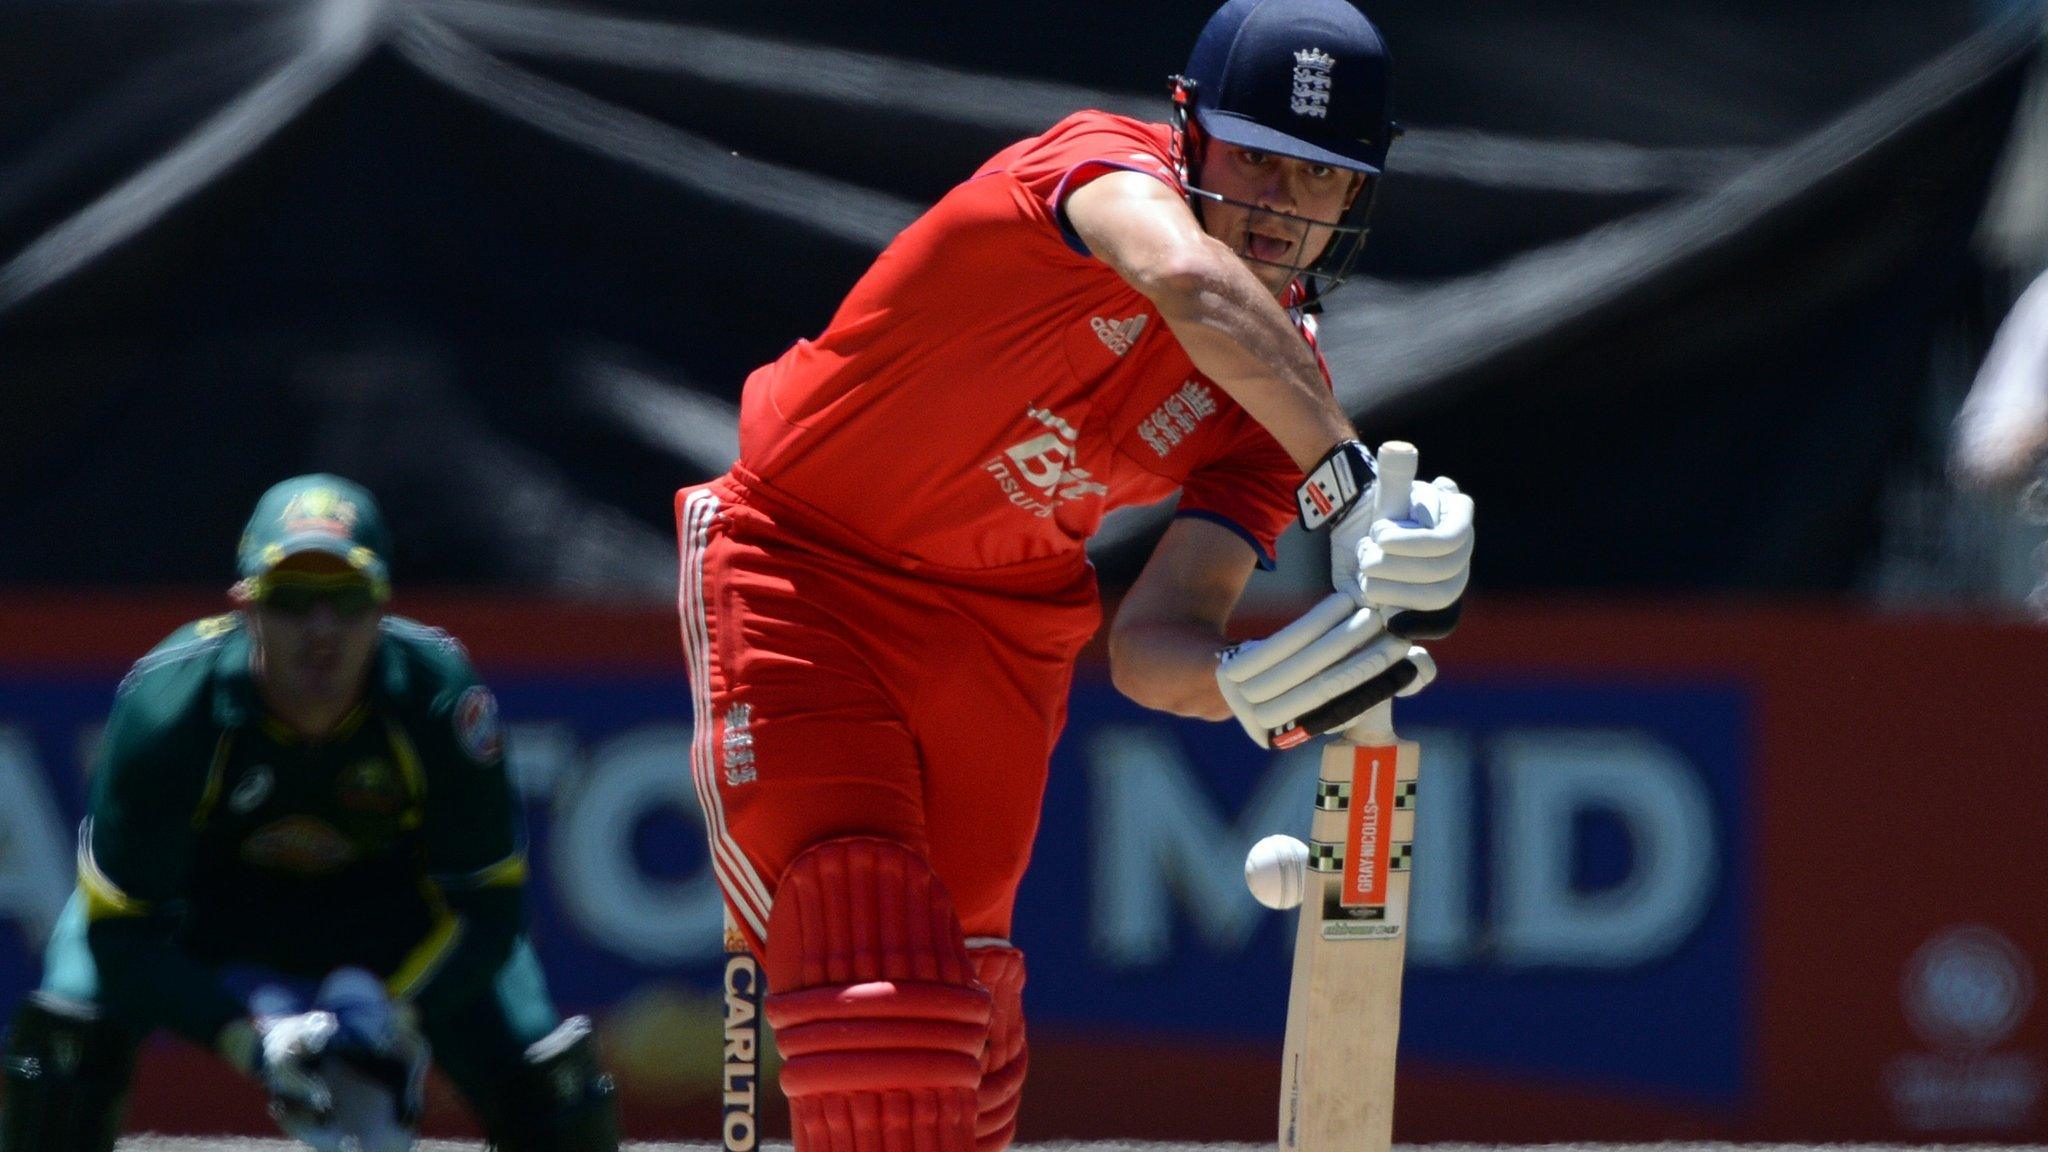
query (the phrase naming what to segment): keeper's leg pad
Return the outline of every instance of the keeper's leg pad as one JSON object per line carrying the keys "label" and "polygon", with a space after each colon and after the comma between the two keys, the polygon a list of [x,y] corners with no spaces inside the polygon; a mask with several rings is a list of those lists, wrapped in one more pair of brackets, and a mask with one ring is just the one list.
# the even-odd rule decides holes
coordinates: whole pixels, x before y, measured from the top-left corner
{"label": "keeper's leg pad", "polygon": [[856,837],[825,841],[804,851],[789,864],[776,890],[767,938],[765,1011],[784,1061],[779,1082],[790,1103],[796,1152],[974,1152],[977,1095],[991,1015],[991,995],[975,980],[951,898],[922,855],[893,840]]}
{"label": "keeper's leg pad", "polygon": [[522,1066],[507,1094],[503,1118],[490,1132],[492,1145],[501,1152],[617,1152],[619,1147],[615,1081],[601,1069],[591,1038],[592,1028],[589,1018],[575,1015],[526,1050]]}
{"label": "keeper's leg pad", "polygon": [[976,1129],[977,1152],[1003,1152],[1014,1138],[1028,1060],[1022,999],[1026,971],[1023,953],[1007,943],[971,946],[968,953],[979,982],[989,990],[993,1001],[989,1042],[983,1054]]}
{"label": "keeper's leg pad", "polygon": [[119,1134],[139,1040],[106,1018],[94,1006],[35,993],[17,1011],[7,1038],[4,1061],[5,1096],[0,1103],[0,1152],[110,1152]]}

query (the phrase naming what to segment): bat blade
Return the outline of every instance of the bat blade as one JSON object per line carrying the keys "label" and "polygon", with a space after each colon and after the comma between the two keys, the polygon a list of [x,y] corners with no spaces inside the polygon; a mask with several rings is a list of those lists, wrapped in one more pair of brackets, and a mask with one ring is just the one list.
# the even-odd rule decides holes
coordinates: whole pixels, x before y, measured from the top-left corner
{"label": "bat blade", "polygon": [[1383,1152],[1391,1146],[1395,1067],[1406,940],[1415,792],[1420,760],[1418,745],[1386,736],[1386,743],[1362,744],[1335,740],[1324,751],[1310,841],[1310,872],[1298,922],[1283,1061],[1278,1143],[1283,1152]]}

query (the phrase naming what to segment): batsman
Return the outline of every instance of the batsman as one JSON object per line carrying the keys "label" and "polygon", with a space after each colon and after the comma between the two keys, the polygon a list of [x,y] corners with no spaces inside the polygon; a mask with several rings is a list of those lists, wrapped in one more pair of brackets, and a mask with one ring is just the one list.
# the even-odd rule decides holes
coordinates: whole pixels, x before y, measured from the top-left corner
{"label": "batsman", "polygon": [[261,496],[239,545],[235,611],[186,624],[139,661],[120,684],[94,769],[88,813],[78,837],[78,884],[49,942],[42,983],[14,1016],[6,1045],[3,1152],[108,1152],[116,1141],[141,1039],[162,1028],[213,1051],[264,1086],[282,1128],[315,1149],[385,1151],[412,1147],[429,1053],[475,1110],[494,1144],[507,1152],[615,1152],[612,1085],[598,1067],[586,1019],[559,1017],[522,923],[526,864],[518,804],[507,777],[496,704],[451,635],[386,613],[390,538],[370,493],[340,477],[310,474],[283,481]]}
{"label": "batsman", "polygon": [[[1400,517],[1375,516],[1373,458],[1331,392],[1312,314],[1355,265],[1394,134],[1389,53],[1375,27],[1345,0],[1231,0],[1211,16],[1173,87],[1166,124],[1084,110],[1000,152],[893,240],[824,329],[751,375],[742,394],[739,460],[725,476],[678,493],[681,619],[697,722],[692,762],[716,873],[734,920],[763,964],[798,1152],[997,1152],[1012,1140],[1026,1071],[1025,956],[1010,927],[1077,656],[1102,621],[1085,543],[1112,509],[1178,497],[1176,515],[1118,610],[1107,639],[1114,684],[1139,704],[1186,716],[1238,720],[1261,746],[1284,746],[1342,727],[1378,702],[1426,687],[1435,667],[1416,641],[1444,633],[1455,619],[1472,557],[1473,502],[1446,478],[1403,487]],[[1296,517],[1329,539],[1334,587],[1321,605],[1276,641],[1230,647],[1227,625],[1248,579]]]}

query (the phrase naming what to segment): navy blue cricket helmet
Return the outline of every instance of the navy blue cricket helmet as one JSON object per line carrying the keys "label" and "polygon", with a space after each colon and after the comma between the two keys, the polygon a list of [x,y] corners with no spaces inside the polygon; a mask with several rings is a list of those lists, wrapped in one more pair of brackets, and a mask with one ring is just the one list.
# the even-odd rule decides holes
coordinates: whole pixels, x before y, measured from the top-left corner
{"label": "navy blue cricket helmet", "polygon": [[1300,268],[1315,296],[1341,281],[1362,248],[1377,183],[1384,170],[1389,147],[1400,129],[1392,117],[1392,71],[1389,51],[1377,28],[1348,0],[1229,0],[1211,16],[1196,42],[1184,73],[1174,78],[1174,102],[1184,175],[1196,201],[1225,199],[1196,187],[1202,143],[1208,140],[1361,173],[1367,183],[1339,222],[1334,238],[1310,265]]}

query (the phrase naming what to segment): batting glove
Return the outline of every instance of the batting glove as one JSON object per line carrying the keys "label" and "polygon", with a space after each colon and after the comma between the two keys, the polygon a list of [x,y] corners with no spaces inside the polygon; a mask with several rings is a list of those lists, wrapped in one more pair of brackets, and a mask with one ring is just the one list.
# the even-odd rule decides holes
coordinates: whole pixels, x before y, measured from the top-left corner
{"label": "batting glove", "polygon": [[1271,637],[1234,646],[1221,653],[1216,675],[1224,699],[1249,736],[1262,747],[1288,749],[1316,736],[1348,727],[1375,706],[1397,696],[1413,696],[1436,677],[1434,661],[1424,649],[1385,629],[1379,610],[1358,607],[1347,594],[1333,594]]}
{"label": "batting glove", "polygon": [[[1362,603],[1402,613],[1445,613],[1458,605],[1469,579],[1474,543],[1474,501],[1446,476],[1429,483],[1411,482],[1408,515],[1401,520],[1368,520],[1370,514],[1355,514],[1333,529],[1333,580],[1339,590],[1355,595]],[[1393,621],[1398,632],[1418,638],[1434,638],[1450,631],[1440,621]]]}
{"label": "batting glove", "polygon": [[1327,527],[1331,536],[1333,589],[1352,598],[1359,606],[1391,609],[1387,622],[1394,633],[1418,640],[1447,636],[1456,623],[1473,553],[1473,500],[1446,476],[1429,483],[1397,478],[1408,486],[1404,512],[1391,518],[1380,514],[1380,478],[1377,460],[1359,442],[1349,440],[1333,448],[1306,477],[1296,494],[1303,526],[1311,531]]}

